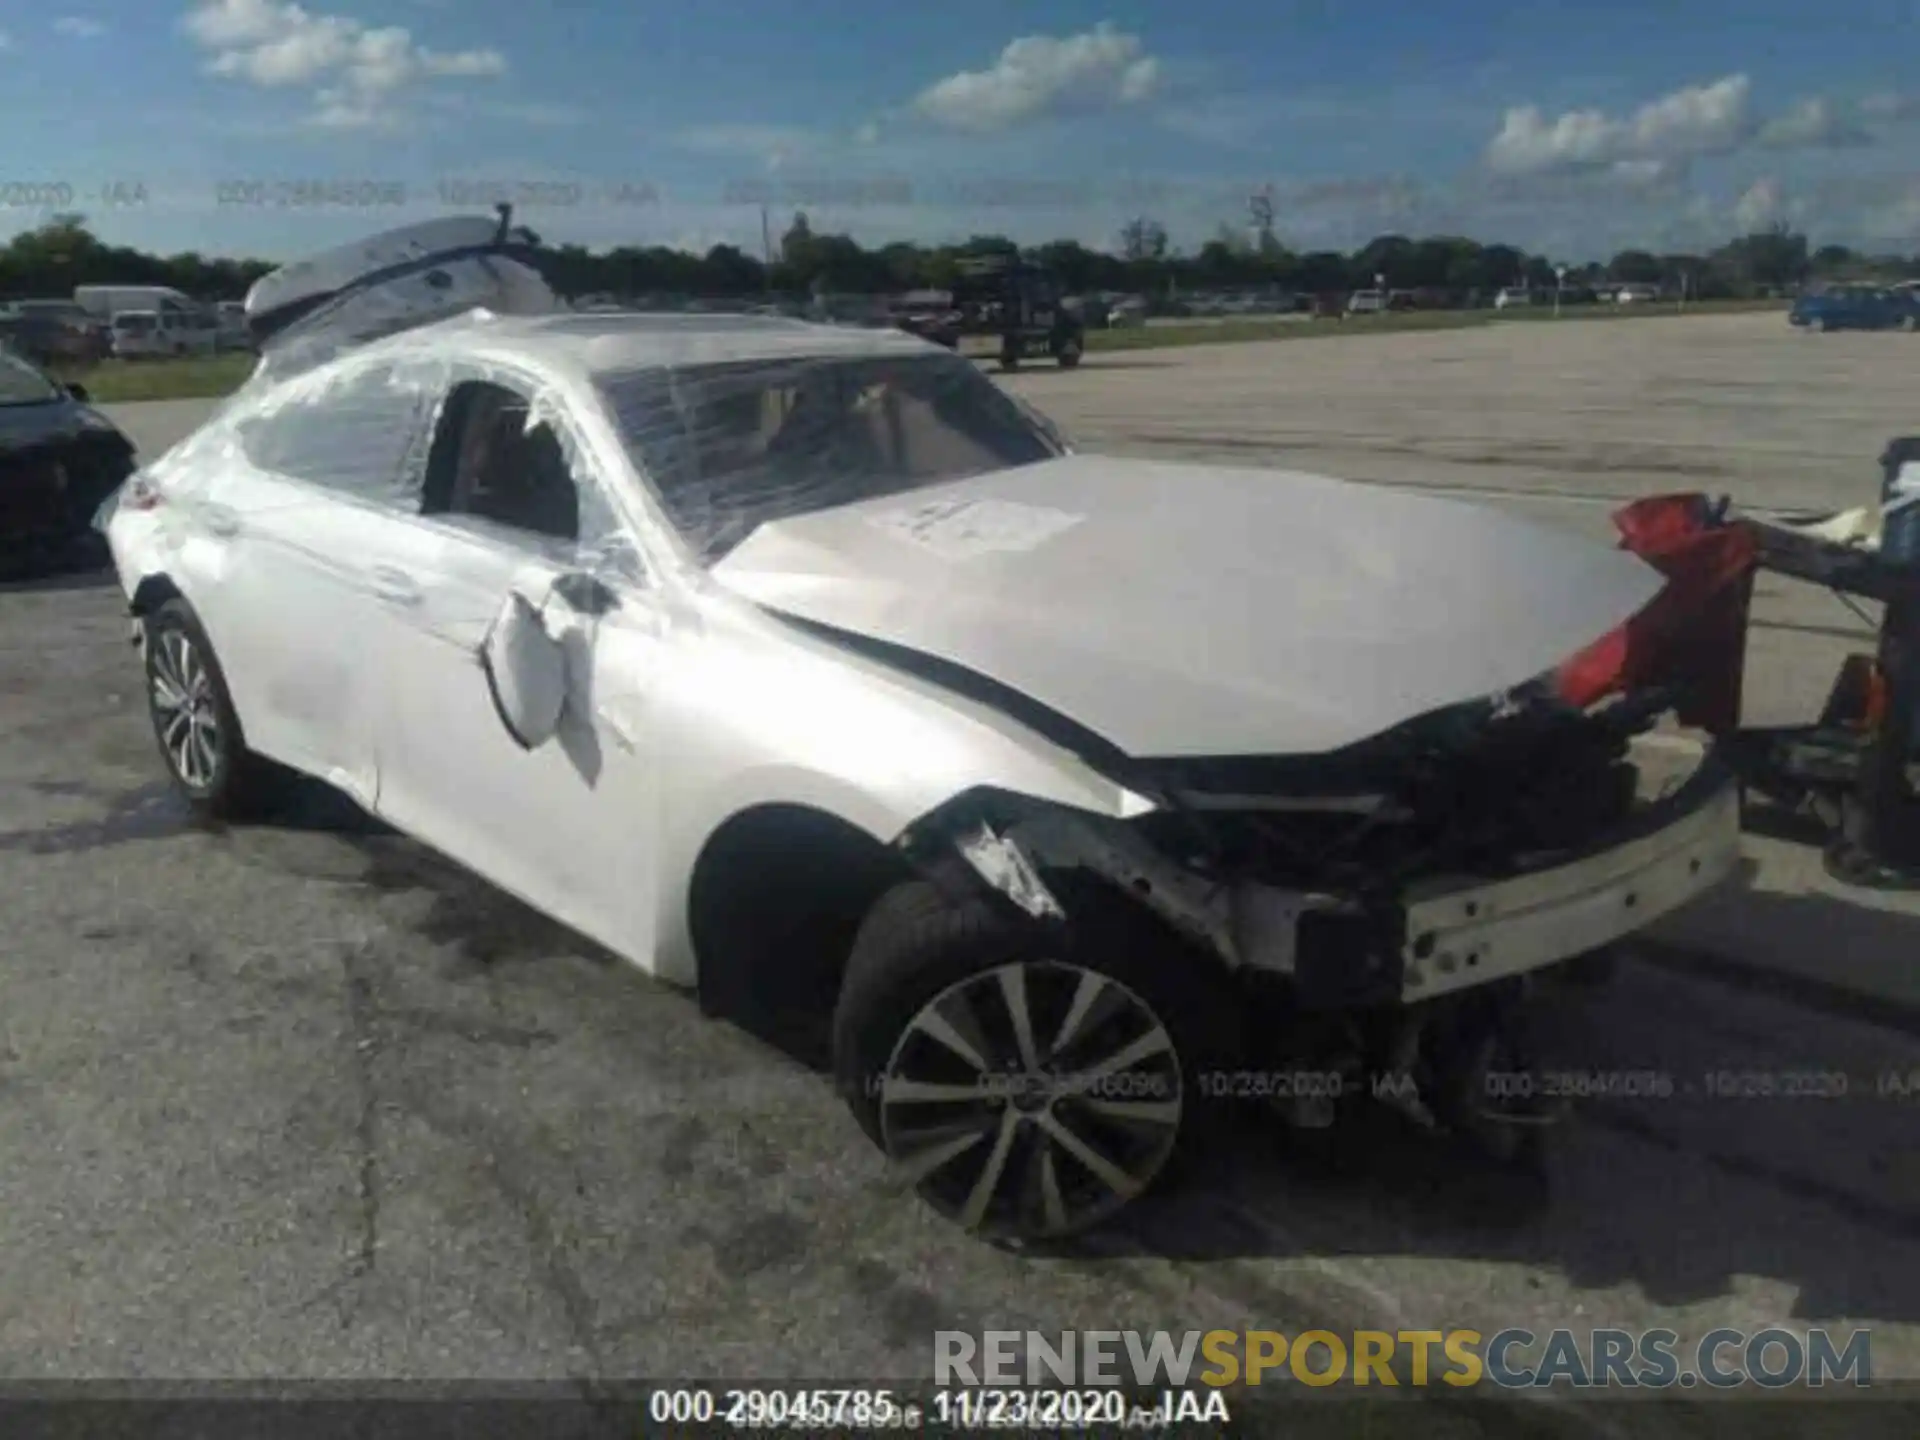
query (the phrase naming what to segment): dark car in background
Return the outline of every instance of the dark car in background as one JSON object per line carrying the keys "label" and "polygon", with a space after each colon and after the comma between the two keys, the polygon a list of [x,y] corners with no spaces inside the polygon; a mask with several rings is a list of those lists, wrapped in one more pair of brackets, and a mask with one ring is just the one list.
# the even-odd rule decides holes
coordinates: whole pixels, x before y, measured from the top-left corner
{"label": "dark car in background", "polygon": [[104,359],[110,353],[110,340],[106,328],[77,304],[72,301],[27,299],[0,304],[0,344],[36,363],[48,365],[89,365]]}
{"label": "dark car in background", "polygon": [[1920,298],[1915,292],[1894,287],[1853,285],[1829,287],[1799,296],[1788,315],[1790,325],[1814,332],[1847,329],[1920,331]]}
{"label": "dark car in background", "polygon": [[59,383],[22,355],[0,347],[0,574],[37,573],[105,558],[93,522],[96,513],[135,469],[135,450],[131,441],[91,405],[83,387]]}

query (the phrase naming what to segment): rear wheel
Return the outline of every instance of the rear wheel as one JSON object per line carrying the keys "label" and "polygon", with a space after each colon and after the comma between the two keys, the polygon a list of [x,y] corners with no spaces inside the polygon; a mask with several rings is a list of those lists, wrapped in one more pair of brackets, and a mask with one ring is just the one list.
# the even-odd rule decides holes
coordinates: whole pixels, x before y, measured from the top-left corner
{"label": "rear wheel", "polygon": [[1064,369],[1071,369],[1077,367],[1081,360],[1083,353],[1082,341],[1077,337],[1070,337],[1061,342],[1056,352],[1056,358],[1060,367]]}
{"label": "rear wheel", "polygon": [[1169,1175],[1202,1126],[1207,1071],[1225,1055],[1232,1014],[1196,972],[1193,956],[1169,956],[1100,900],[1076,907],[1072,928],[1023,923],[984,899],[954,905],[930,885],[916,880],[894,888],[875,906],[856,940],[835,1018],[835,1068],[844,1096],[859,1121],[931,1207],[968,1229],[1002,1241],[1057,1239],[1098,1225]]}
{"label": "rear wheel", "polygon": [[186,601],[174,598],[159,606],[146,620],[144,644],[149,710],[156,739],[174,784],[196,812],[209,819],[233,819],[260,812],[275,794],[278,770],[248,749],[222,672],[203,628]]}

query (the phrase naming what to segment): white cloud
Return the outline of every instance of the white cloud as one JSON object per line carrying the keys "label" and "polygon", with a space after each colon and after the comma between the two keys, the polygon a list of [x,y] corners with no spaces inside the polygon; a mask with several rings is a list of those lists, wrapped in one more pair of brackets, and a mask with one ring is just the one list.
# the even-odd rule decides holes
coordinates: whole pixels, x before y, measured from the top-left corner
{"label": "white cloud", "polygon": [[0,51],[5,51],[12,48],[12,39],[9,33],[4,30],[0,30]]}
{"label": "white cloud", "polygon": [[1785,212],[1785,200],[1780,182],[1775,177],[1762,177],[1754,182],[1737,200],[1732,209],[1733,222],[1744,232],[1758,231],[1784,218]]}
{"label": "white cloud", "polygon": [[1550,118],[1535,105],[1510,108],[1484,156],[1488,168],[1499,174],[1518,176],[1598,170],[1633,162],[1676,162],[1738,148],[1753,132],[1749,114],[1750,80],[1744,74],[1734,74],[1708,84],[1685,87],[1640,107],[1630,115],[1614,116],[1596,109],[1569,111]]}
{"label": "white cloud", "polygon": [[57,33],[79,39],[88,39],[97,38],[105,34],[107,27],[97,20],[83,16],[64,16],[55,20],[53,27]]}
{"label": "white cloud", "polygon": [[989,69],[954,73],[919,93],[912,107],[922,117],[949,129],[976,132],[1000,130],[1047,116],[1098,111],[1141,102],[1155,93],[1161,78],[1160,61],[1148,54],[1138,36],[1120,32],[1104,21],[1089,31],[1064,37],[1033,35],[1012,40]]}
{"label": "white cloud", "polygon": [[489,49],[442,53],[416,45],[409,30],[399,26],[371,27],[347,16],[316,14],[286,0],[203,0],[182,22],[189,35],[210,54],[209,72],[265,88],[314,88],[312,122],[328,128],[363,128],[388,124],[398,116],[400,98],[416,83],[430,79],[498,76],[507,69],[503,56]]}
{"label": "white cloud", "polygon": [[1763,125],[1756,136],[1761,147],[1778,150],[1799,149],[1835,149],[1856,147],[1872,143],[1870,137],[1840,113],[1836,107],[1824,98],[1813,97],[1802,100],[1786,112]]}

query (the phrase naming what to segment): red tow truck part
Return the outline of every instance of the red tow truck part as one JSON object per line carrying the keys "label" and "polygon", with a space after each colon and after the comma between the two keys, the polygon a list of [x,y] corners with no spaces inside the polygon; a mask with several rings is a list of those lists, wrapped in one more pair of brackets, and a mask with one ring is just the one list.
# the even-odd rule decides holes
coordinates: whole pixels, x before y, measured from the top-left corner
{"label": "red tow truck part", "polygon": [[[1668,583],[1636,616],[1564,664],[1555,676],[1561,696],[1584,709],[1617,694],[1661,690],[1672,696],[1679,722],[1710,733],[1748,790],[1818,818],[1829,830],[1828,870],[1846,883],[1904,889],[1920,886],[1920,613],[1920,569],[1907,554],[1842,540],[1818,517],[1795,521],[1730,515],[1728,502],[1689,493],[1649,497],[1615,512],[1622,545],[1661,571]],[[1797,727],[1755,728],[1740,724],[1746,645],[1755,575],[1762,569],[1884,605],[1875,652],[1846,657],[1820,719]]]}
{"label": "red tow truck part", "polygon": [[1646,560],[1667,577],[1667,585],[1641,612],[1563,665],[1556,678],[1562,697],[1583,708],[1615,694],[1650,688],[1669,688],[1677,697],[1676,713],[1681,723],[1717,734],[1729,733],[1739,725],[1748,619],[1761,546],[1749,525],[1726,522],[1724,505],[1696,492],[1650,497],[1629,504],[1613,515],[1624,547]]}

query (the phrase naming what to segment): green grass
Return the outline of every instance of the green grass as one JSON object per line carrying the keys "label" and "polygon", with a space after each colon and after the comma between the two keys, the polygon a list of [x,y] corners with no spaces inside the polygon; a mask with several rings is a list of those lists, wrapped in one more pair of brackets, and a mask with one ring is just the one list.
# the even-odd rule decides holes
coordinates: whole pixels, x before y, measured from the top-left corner
{"label": "green grass", "polygon": [[217,356],[132,361],[110,360],[91,366],[59,368],[58,375],[63,381],[83,384],[94,402],[107,403],[223,397],[237,388],[252,370],[256,357],[244,351]]}
{"label": "green grass", "polygon": [[[1556,320],[1550,306],[1510,310],[1404,312],[1333,319],[1286,319],[1265,317],[1090,331],[1086,336],[1089,354],[1214,344],[1465,329],[1512,321],[1531,323]],[[256,358],[247,352],[176,360],[116,361],[65,370],[60,378],[85,385],[92,399],[100,403],[216,398],[230,394],[251,371]],[[1683,310],[1668,302],[1621,307],[1597,305],[1566,307],[1558,319],[1587,321],[1645,319],[1663,316],[1786,310],[1786,302],[1778,301],[1693,302]]]}

